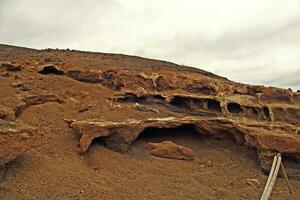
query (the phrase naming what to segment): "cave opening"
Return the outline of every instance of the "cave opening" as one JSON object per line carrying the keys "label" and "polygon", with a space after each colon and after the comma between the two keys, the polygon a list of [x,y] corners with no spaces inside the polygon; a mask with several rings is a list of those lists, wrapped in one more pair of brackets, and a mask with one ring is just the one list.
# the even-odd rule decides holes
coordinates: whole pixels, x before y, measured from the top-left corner
{"label": "cave opening", "polygon": [[195,153],[195,159],[206,160],[212,160],[215,164],[219,163],[220,164],[226,160],[225,162],[235,160],[238,164],[241,158],[248,162],[246,163],[251,163],[253,165],[257,165],[257,154],[255,149],[244,145],[244,140],[237,132],[233,130],[221,129],[216,129],[216,133],[212,135],[205,130],[193,124],[189,124],[185,125],[181,125],[177,127],[169,128],[164,128],[150,127],[143,130],[129,147],[128,151],[126,153],[127,155],[132,156],[138,159],[147,160],[157,159],[151,155],[145,147],[150,143],[160,143],[166,141],[171,141],[179,145],[192,149]]}
{"label": "cave opening", "polygon": [[181,126],[173,128],[159,128],[153,127],[147,128],[139,134],[138,139],[153,140],[156,142],[157,142],[169,139],[179,139],[182,137],[195,137],[200,138],[201,136],[201,134],[197,130],[194,125],[181,125]]}
{"label": "cave opening", "polygon": [[220,104],[220,102],[216,100],[210,99],[209,99],[207,103],[207,106],[208,110],[209,110],[221,113],[222,111]]}
{"label": "cave opening", "polygon": [[227,108],[230,113],[234,113],[237,114],[242,112],[243,110],[241,106],[239,105],[241,104],[235,103],[228,103]]}
{"label": "cave opening", "polygon": [[182,108],[186,108],[189,107],[187,108],[191,107],[189,106],[187,101],[186,98],[178,97],[174,97],[172,101],[171,102],[170,101],[171,105]]}
{"label": "cave opening", "polygon": [[270,117],[269,108],[265,106],[263,108],[263,114],[266,119],[270,119]]}
{"label": "cave opening", "polygon": [[43,68],[39,73],[47,75],[48,74],[64,75],[64,72],[63,71],[58,69],[54,66],[47,66]]}

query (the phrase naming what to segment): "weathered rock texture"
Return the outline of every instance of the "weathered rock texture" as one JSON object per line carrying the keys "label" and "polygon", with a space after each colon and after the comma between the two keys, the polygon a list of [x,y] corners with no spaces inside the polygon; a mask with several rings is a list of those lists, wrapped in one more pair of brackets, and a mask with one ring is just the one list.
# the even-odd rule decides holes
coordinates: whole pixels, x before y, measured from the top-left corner
{"label": "weathered rock texture", "polygon": [[42,136],[38,134],[37,129],[31,127],[27,125],[20,123],[10,122],[2,120],[0,120],[0,166],[1,166],[13,160],[18,156],[29,150],[30,150],[36,147],[40,144],[40,140],[38,139]]}
{"label": "weathered rock texture", "polygon": [[[229,135],[239,144],[256,149],[262,168],[268,171],[273,155],[281,153],[293,177],[299,177],[300,145],[300,93],[273,87],[255,86],[237,83],[211,73],[198,69],[180,66],[172,63],[131,56],[51,49],[41,50],[26,49],[2,45],[0,53],[1,62],[0,71],[0,118],[7,121],[16,121],[26,109],[46,105],[57,106],[57,113],[64,112],[64,118],[73,119],[68,122],[78,137],[81,152],[85,152],[95,138],[102,138],[107,147],[119,151],[126,151],[144,129],[153,127],[160,128],[174,128],[185,125],[191,125],[201,134],[209,136],[224,135]],[[0,150],[9,151],[10,147],[4,148]],[[20,142],[16,140],[15,147]],[[48,125],[42,121],[41,124]]]}
{"label": "weathered rock texture", "polygon": [[[97,122],[97,119],[93,121],[87,120],[75,121],[70,125],[79,136],[81,150],[85,152],[93,139],[97,137],[104,137],[108,148],[120,151],[126,151],[130,145],[142,131],[150,127],[171,128],[192,123],[200,133],[209,135],[230,134],[238,143],[256,148],[263,169],[268,170],[273,155],[279,152],[285,156],[291,157],[299,163],[300,143],[299,129],[300,119],[299,94],[287,90],[276,88],[238,84],[213,75],[183,74],[172,71],[159,73],[143,73],[115,69],[108,72],[101,71],[97,80],[105,86],[117,91],[114,95],[109,98],[109,102],[118,102],[121,107],[129,105],[133,108],[148,108],[141,111],[156,111],[155,113],[169,113],[180,117],[146,118],[139,120],[133,118],[121,122],[107,121]],[[93,75],[90,77],[98,77]]]}
{"label": "weathered rock texture", "polygon": [[183,160],[194,160],[194,151],[191,149],[187,147],[182,146],[174,143],[175,142],[169,141],[162,141],[164,142],[156,143],[148,143],[146,147],[146,148],[150,153],[151,155],[164,158],[176,159]]}
{"label": "weathered rock texture", "polygon": [[[79,143],[81,151],[86,151],[94,138],[103,137],[108,148],[122,152],[127,151],[129,146],[134,142],[141,132],[147,128],[153,127],[160,128],[172,128],[184,125],[193,125],[199,133],[209,136],[228,135],[233,138],[238,144],[250,146],[256,149],[261,162],[263,169],[267,170],[275,153],[279,152],[284,156],[298,158],[300,150],[300,138],[298,134],[299,130],[297,127],[292,125],[288,126],[283,123],[271,124],[267,124],[263,122],[254,122],[236,119],[234,120],[221,117],[202,117],[188,116],[190,117],[177,118],[173,117],[161,118],[151,118],[144,120],[138,120],[130,119],[123,122],[98,121],[74,121],[70,124],[74,131],[80,138]],[[287,133],[288,130],[291,134]]]}

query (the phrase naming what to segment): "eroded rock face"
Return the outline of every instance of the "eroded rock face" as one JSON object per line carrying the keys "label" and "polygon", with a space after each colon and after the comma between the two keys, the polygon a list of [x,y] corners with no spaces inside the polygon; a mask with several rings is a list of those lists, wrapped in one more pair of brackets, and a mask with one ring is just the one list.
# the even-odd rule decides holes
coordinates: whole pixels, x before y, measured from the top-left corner
{"label": "eroded rock face", "polygon": [[[1,60],[5,59],[9,66],[1,61],[0,74],[0,97],[0,119],[13,121],[18,119],[26,108],[50,102],[55,102],[60,104],[67,118],[72,118],[68,122],[78,137],[80,150],[85,153],[94,138],[102,138],[108,148],[122,152],[127,150],[143,130],[151,127],[162,128],[174,128],[186,125],[192,125],[201,134],[209,136],[224,134],[231,136],[239,144],[252,147],[257,151],[262,168],[268,170],[273,156],[279,153],[290,162],[293,169],[297,169],[299,161],[300,145],[299,141],[300,105],[300,93],[289,90],[271,87],[258,86],[236,83],[227,79],[199,69],[189,68],[166,62],[127,56],[53,50],[49,51],[30,51],[24,50],[10,57],[11,52],[3,53]],[[300,170],[294,170],[294,177]],[[89,109],[89,104],[94,105],[93,109]],[[73,113],[73,109],[79,111]],[[22,66],[20,71],[18,66]],[[6,90],[11,92],[6,94]]]}
{"label": "eroded rock face", "polygon": [[13,122],[9,122],[4,120],[0,120],[0,166],[1,166],[13,160],[20,155],[27,151],[32,149],[36,147],[40,144],[40,140],[39,140],[41,136],[36,129],[27,125],[20,123]]}
{"label": "eroded rock face", "polygon": [[[158,118],[150,118],[143,120],[129,119],[123,122],[101,121],[79,121],[73,120],[70,124],[79,139],[79,146],[81,151],[86,152],[93,139],[100,137],[104,139],[107,147],[114,150],[122,152],[127,151],[128,147],[134,142],[141,132],[147,128],[153,127],[158,128],[174,128],[185,125],[193,125],[197,131],[201,134],[209,136],[215,136],[225,134],[235,139],[236,143],[238,144],[252,147],[256,149],[262,166],[269,166],[272,159],[272,155],[279,152],[284,156],[285,155],[299,157],[300,153],[300,145],[299,128],[292,125],[287,126],[284,124],[279,123],[275,124],[271,123],[267,124],[263,122],[254,122],[235,119],[233,120],[222,117],[212,117],[208,116],[204,117],[196,116],[191,116],[187,117],[179,118],[174,117]],[[265,154],[266,151],[274,153],[272,154]],[[292,135],[285,132],[293,133]]]}
{"label": "eroded rock face", "polygon": [[183,160],[194,160],[194,157],[195,155],[193,150],[187,147],[185,147],[181,145],[175,144],[174,142],[170,141],[162,141],[164,142],[156,143],[148,143],[146,147],[146,148],[150,153],[151,155],[164,158],[176,159]]}
{"label": "eroded rock face", "polygon": [[[74,121],[70,124],[74,131],[79,137],[79,141],[80,147],[83,152],[87,150],[93,139],[99,137],[106,137],[108,144],[113,140],[115,146],[120,146],[115,150],[126,151],[128,147],[144,129],[151,127],[162,128],[172,128],[184,125],[194,125],[197,130],[202,134],[209,135],[226,134],[230,134],[238,143],[250,145],[258,149],[273,150],[282,153],[300,153],[300,138],[298,134],[299,129],[295,126],[285,127],[282,123],[276,126],[270,125],[265,127],[264,131],[260,130],[262,123],[254,123],[250,124],[247,122],[239,121],[239,124],[226,118],[196,117],[185,117],[181,118],[169,117],[165,118],[151,118],[144,120],[140,120],[130,119],[123,122],[99,121]],[[295,132],[295,134],[287,134],[283,132],[287,130]]]}

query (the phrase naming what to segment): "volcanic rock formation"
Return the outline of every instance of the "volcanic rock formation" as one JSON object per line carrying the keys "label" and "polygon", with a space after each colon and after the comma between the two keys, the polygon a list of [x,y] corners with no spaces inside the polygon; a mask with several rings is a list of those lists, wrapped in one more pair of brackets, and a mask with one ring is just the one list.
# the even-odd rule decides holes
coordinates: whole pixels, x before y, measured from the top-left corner
{"label": "volcanic rock formation", "polygon": [[[30,49],[17,48],[3,45],[0,57],[3,61],[0,68],[0,95],[1,141],[0,164],[4,164],[31,147],[31,134],[35,135],[34,131],[30,129],[18,128],[18,119],[28,108],[51,105],[64,113],[63,117],[70,126],[78,139],[80,152],[86,152],[94,139],[99,138],[103,139],[105,146],[111,149],[121,152],[126,152],[137,138],[141,132],[149,128],[173,128],[189,125],[194,127],[199,134],[209,137],[227,135],[233,138],[239,144],[256,150],[262,168],[268,172],[274,154],[281,153],[286,162],[288,172],[291,177],[299,178],[300,167],[300,93],[273,87],[255,86],[233,82],[227,79],[199,69],[181,66],[166,62],[120,55],[49,49],[39,51]],[[47,138],[38,139],[45,142]]]}

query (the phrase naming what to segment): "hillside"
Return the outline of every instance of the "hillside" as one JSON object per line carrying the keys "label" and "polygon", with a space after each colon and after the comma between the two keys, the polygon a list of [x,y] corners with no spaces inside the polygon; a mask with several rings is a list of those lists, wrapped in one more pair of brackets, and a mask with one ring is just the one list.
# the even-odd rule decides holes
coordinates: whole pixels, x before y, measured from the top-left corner
{"label": "hillside", "polygon": [[[68,50],[50,49],[39,50],[5,45],[0,46],[0,199],[258,199],[262,192],[274,155],[281,154],[295,194],[289,194],[284,178],[278,177],[271,199],[300,199],[300,93],[273,87],[256,86],[238,83],[200,69],[177,65],[173,63],[134,56]],[[151,143],[158,142],[171,141],[193,151],[193,156],[191,160],[163,158],[151,155],[147,146]],[[162,155],[170,154],[168,149]],[[248,183],[255,179],[255,185]]]}

